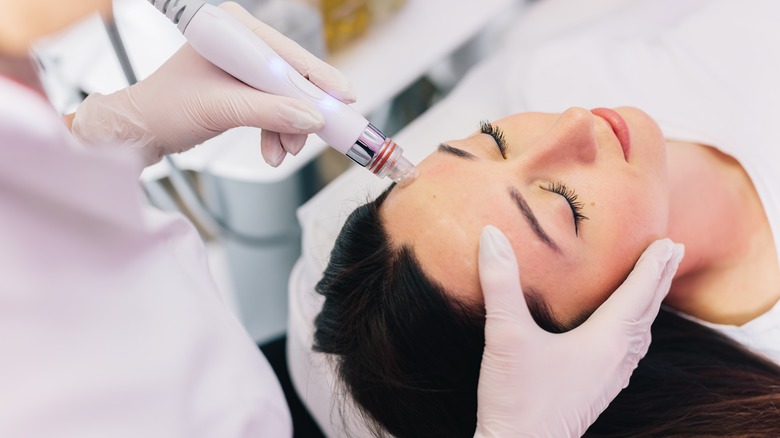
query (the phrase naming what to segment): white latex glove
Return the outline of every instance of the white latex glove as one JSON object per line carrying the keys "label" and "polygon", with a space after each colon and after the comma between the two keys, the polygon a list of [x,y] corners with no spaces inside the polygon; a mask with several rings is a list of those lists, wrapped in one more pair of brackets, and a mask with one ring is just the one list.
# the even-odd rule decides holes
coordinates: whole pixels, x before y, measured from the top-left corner
{"label": "white latex glove", "polygon": [[488,226],[482,232],[479,251],[479,270],[487,314],[485,331],[486,347],[483,355],[478,391],[478,423],[475,437],[580,437],[628,383],[631,375],[650,345],[650,328],[667,293],[684,251],[683,246],[666,239],[656,241],[647,248],[626,280],[602,306],[580,327],[566,333],[554,334],[540,329],[530,315],[521,288],[516,258],[508,241],[496,227]]}
{"label": "white latex glove", "polygon": [[[242,126],[262,127],[261,149],[264,160],[276,168],[289,152],[295,156],[305,144],[306,134],[318,131],[325,121],[314,105],[300,100],[267,94],[249,87],[202,58],[189,44],[185,44],[152,75],[130,87],[108,95],[93,92],[78,108],[72,126],[72,133],[83,143],[89,145],[111,145],[122,144],[143,149],[144,159],[148,165],[159,161],[163,155],[184,151],[231,128]],[[324,91],[346,103],[355,102],[354,93],[347,79],[334,68],[305,50],[296,43],[255,18],[236,3],[225,3],[219,6],[227,11],[261,38],[295,69]]]}

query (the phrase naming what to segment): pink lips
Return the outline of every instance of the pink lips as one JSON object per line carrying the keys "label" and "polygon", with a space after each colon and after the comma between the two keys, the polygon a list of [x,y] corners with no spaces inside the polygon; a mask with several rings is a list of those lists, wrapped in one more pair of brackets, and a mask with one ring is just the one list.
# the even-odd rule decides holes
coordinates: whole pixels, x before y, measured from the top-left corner
{"label": "pink lips", "polygon": [[630,134],[628,125],[621,115],[609,108],[593,108],[591,113],[606,120],[610,125],[620,144],[626,161],[628,162],[630,153]]}

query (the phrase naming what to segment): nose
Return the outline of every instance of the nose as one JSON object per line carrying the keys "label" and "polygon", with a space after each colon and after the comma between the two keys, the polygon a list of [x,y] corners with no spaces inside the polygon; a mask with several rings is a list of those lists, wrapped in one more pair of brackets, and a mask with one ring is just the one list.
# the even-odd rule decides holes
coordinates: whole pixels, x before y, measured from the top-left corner
{"label": "nose", "polygon": [[557,164],[572,164],[579,163],[583,164],[593,162],[598,154],[598,143],[596,138],[595,119],[592,113],[586,109],[574,107],[567,110],[561,114],[550,129],[529,152],[529,158],[532,162],[533,167],[540,168]]}

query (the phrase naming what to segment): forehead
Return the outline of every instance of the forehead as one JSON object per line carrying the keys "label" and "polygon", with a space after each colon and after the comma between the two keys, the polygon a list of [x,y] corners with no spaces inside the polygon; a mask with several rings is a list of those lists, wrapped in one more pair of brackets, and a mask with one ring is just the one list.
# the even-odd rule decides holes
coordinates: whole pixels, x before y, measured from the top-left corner
{"label": "forehead", "polygon": [[[395,187],[382,205],[382,214],[385,226],[395,245],[407,245],[411,247],[425,272],[449,290],[469,293],[480,290],[476,264],[479,236],[483,227],[488,224],[497,226],[517,239],[530,239],[530,234],[519,236],[516,222],[521,217],[518,209],[512,205],[505,182],[493,178],[473,162],[456,159],[434,152],[419,164],[420,176],[415,183],[405,187]],[[508,116],[494,122],[507,132],[519,129],[529,140],[545,132],[554,124],[556,115],[544,113],[521,113]],[[487,153],[496,154],[497,148],[493,139],[476,131],[464,140],[474,147],[482,149]],[[456,145],[458,141],[449,143]]]}
{"label": "forehead", "polygon": [[[452,296],[465,302],[479,303],[483,301],[477,266],[480,233],[487,224],[495,225],[504,232],[511,243],[517,257],[524,291],[534,290],[549,304],[552,312],[559,321],[568,321],[570,317],[582,314],[583,310],[591,309],[596,296],[589,293],[572,293],[575,287],[580,287],[584,284],[598,285],[598,270],[586,270],[583,278],[581,269],[587,266],[581,254],[570,252],[564,255],[552,255],[550,249],[536,236],[513,203],[505,186],[500,183],[483,179],[468,187],[468,177],[454,172],[445,177],[441,175],[429,182],[419,180],[410,186],[402,188],[396,187],[388,196],[381,208],[381,215],[392,245],[410,247],[422,269],[430,279],[439,284]],[[420,180],[427,174],[423,169]]]}
{"label": "forehead", "polygon": [[[483,227],[491,223],[503,230],[513,242],[525,242],[532,247],[538,243],[527,226],[520,225],[521,214],[510,197],[505,180],[490,178],[480,166],[470,161],[458,159],[439,153],[434,153],[419,164],[420,176],[415,183],[405,187],[395,187],[383,204],[381,213],[385,227],[394,245],[406,245],[411,247],[423,270],[447,290],[462,298],[481,300],[477,264],[478,240]],[[472,141],[483,143],[486,148],[497,149],[488,136],[480,136]],[[530,251],[526,247],[523,252],[527,256]]]}

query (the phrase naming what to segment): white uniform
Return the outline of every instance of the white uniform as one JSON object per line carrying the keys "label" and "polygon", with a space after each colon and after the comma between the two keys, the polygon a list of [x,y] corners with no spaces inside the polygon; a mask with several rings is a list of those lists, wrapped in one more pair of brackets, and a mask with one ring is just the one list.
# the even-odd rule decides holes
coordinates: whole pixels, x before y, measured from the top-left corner
{"label": "white uniform", "polygon": [[[776,249],[780,250],[780,132],[774,128],[780,119],[780,37],[780,2],[773,0],[736,1],[687,0],[683,2],[629,1],[608,15],[592,18],[563,30],[555,24],[572,6],[571,2],[550,0],[536,4],[536,9],[522,17],[505,50],[473,70],[451,94],[395,137],[413,163],[430,153],[441,140],[464,137],[475,130],[480,119],[496,119],[515,112],[532,111],[559,112],[574,105],[587,108],[631,105],[644,109],[658,121],[668,138],[709,144],[735,157],[749,174],[758,191],[773,230]],[[303,228],[303,252],[290,281],[290,314],[288,330],[288,356],[291,378],[300,397],[328,436],[341,436],[342,420],[338,408],[341,399],[332,396],[336,380],[324,356],[310,352],[315,318],[323,302],[313,289],[327,263],[328,254],[349,210],[365,201],[367,193],[377,194],[387,185],[359,168],[346,173],[298,211]],[[740,327],[709,325],[780,364],[780,302],[771,311]],[[360,431],[360,422],[346,415],[353,428]]]}
{"label": "white uniform", "polygon": [[211,277],[202,243],[193,225],[180,215],[164,213],[145,206],[138,179],[141,168],[134,156],[114,150],[85,150],[78,145],[45,99],[33,91],[0,76],[0,356],[0,437],[291,437],[292,425],[284,395],[273,371],[221,297]]}

